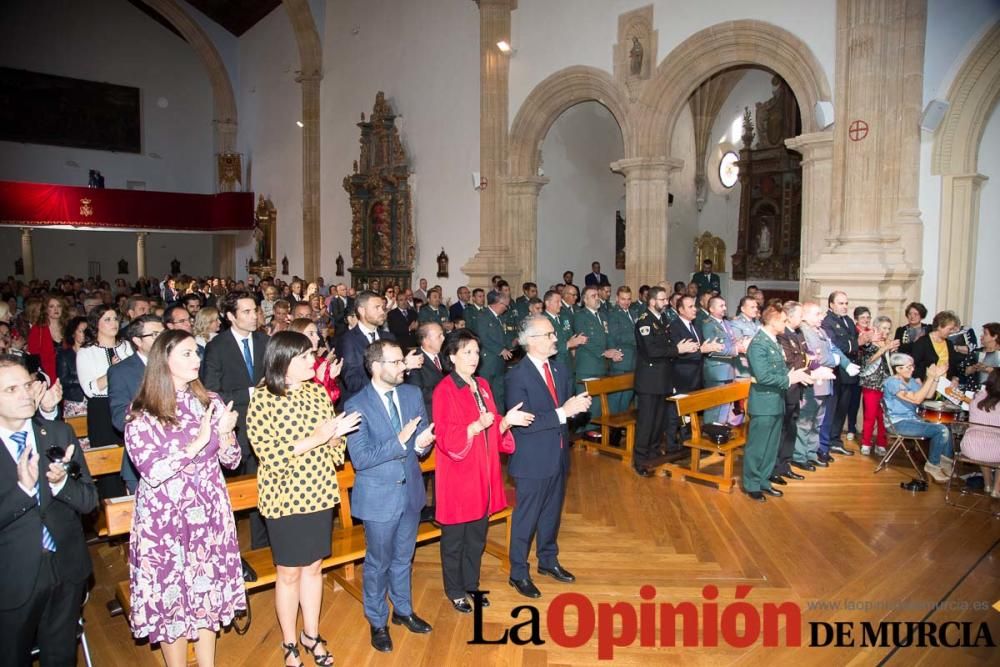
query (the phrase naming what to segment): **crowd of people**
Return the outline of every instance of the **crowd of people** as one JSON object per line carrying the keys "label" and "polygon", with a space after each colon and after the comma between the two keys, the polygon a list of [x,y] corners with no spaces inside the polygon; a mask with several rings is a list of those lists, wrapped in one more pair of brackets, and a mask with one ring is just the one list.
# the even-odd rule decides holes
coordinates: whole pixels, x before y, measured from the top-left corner
{"label": "crowd of people", "polygon": [[[23,664],[36,634],[43,658],[69,654],[90,568],[81,521],[102,498],[133,494],[135,506],[129,550],[132,632],[160,646],[168,666],[184,664],[189,641],[202,665],[213,664],[216,633],[245,609],[244,574],[224,474],[256,474],[259,502],[250,519],[251,549],[270,548],[276,568],[275,603],[285,664],[300,665],[300,644],[320,666],[334,663],[320,630],[322,560],[330,555],[333,511],[341,499],[336,472],[349,459],[355,471],[351,513],[365,524],[366,547],[363,601],[374,649],[392,651],[389,622],[419,634],[433,628],[415,612],[410,592],[411,563],[419,522],[432,519],[439,524],[443,592],[457,612],[469,613],[490,600],[477,591],[489,516],[507,507],[505,471],[518,492],[511,525],[509,584],[522,596],[540,597],[527,558],[534,542],[537,573],[567,584],[576,577],[559,562],[558,536],[573,439],[599,437],[592,422],[600,409],[583,388],[587,379],[634,373],[633,388],[610,396],[609,409],[620,413],[634,403],[638,416],[632,468],[642,478],[663,461],[678,458],[690,431],[668,396],[752,379],[748,401],[706,410],[703,423],[732,427],[749,420],[741,487],[756,502],[783,495],[779,488],[847,455],[886,455],[887,430],[931,440],[924,471],[938,482],[951,476],[955,445],[949,428],[921,420],[917,408],[946,385],[970,391],[970,427],[961,448],[982,463],[986,492],[1000,498],[995,468],[1000,461],[999,323],[984,324],[980,341],[948,310],[931,318],[919,302],[906,307],[906,322],[894,329],[891,317],[851,306],[844,291],[831,292],[826,304],[769,299],[752,285],[731,315],[710,261],[686,283],[613,287],[596,261],[579,288],[571,270],[547,290],[525,281],[516,297],[503,277],[494,275],[490,290],[461,286],[452,300],[421,277],[417,289],[390,285],[375,291],[301,280],[141,279],[134,285],[71,278],[0,284],[0,434],[12,460],[0,482],[0,552],[33,551],[18,582],[5,582],[0,599],[0,663]],[[121,478],[91,480],[77,439],[59,419],[86,414],[88,447],[125,444]],[[431,508],[419,461],[437,449]]]}

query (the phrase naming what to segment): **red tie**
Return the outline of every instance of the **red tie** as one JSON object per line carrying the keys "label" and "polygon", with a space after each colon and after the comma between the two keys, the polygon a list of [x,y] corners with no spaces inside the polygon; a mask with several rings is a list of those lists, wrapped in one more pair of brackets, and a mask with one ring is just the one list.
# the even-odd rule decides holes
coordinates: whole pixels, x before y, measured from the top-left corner
{"label": "red tie", "polygon": [[442,367],[440,362],[439,357],[435,356],[434,361],[434,363],[438,371],[440,372],[442,371]]}
{"label": "red tie", "polygon": [[[557,409],[559,405],[553,377],[550,368],[549,363],[545,362],[543,365],[546,383],[551,397]],[[560,448],[563,449],[563,443],[560,435]]]}

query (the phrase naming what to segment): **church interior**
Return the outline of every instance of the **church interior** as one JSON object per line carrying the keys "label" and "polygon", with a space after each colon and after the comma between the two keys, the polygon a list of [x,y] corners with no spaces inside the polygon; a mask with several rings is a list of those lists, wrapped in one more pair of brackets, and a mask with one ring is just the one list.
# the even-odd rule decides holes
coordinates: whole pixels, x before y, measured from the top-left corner
{"label": "church interior", "polygon": [[[78,277],[135,282],[175,275],[341,282],[357,290],[439,285],[448,305],[462,286],[490,289],[492,275],[503,276],[516,296],[527,281],[543,293],[573,270],[578,283],[597,261],[612,287],[684,283],[711,257],[731,316],[751,285],[773,298],[825,305],[833,291],[901,325],[911,302],[952,313],[974,333],[1000,317],[990,257],[1000,257],[1000,8],[998,0],[791,0],[684,2],[660,0],[6,0],[0,10],[0,276],[13,282]],[[561,561],[577,573],[576,585],[543,580],[543,597],[527,602],[509,587],[503,562],[486,553],[481,584],[494,603],[479,616],[455,614],[442,592],[438,547],[418,542],[413,563],[413,601],[435,629],[429,636],[396,632],[392,654],[372,652],[360,601],[340,577],[326,576],[320,628],[339,665],[716,665],[722,664],[997,665],[1000,637],[1000,500],[934,484],[924,492],[903,489],[914,469],[902,454],[878,473],[870,456],[844,457],[785,487],[785,497],[758,504],[736,490],[671,473],[638,478],[623,461],[584,444],[573,447],[561,527]],[[126,618],[107,611],[127,573],[127,535],[90,544],[95,576],[83,614],[92,665],[162,665],[159,652],[132,637]],[[219,632],[218,665],[283,664],[272,587],[249,594],[253,620],[245,634]],[[706,615],[706,586],[717,592],[719,610],[793,603],[801,612],[801,641],[788,642],[795,629],[781,620],[774,644],[746,616],[719,632]],[[861,624],[964,624],[970,634],[957,648],[932,640],[908,646],[865,641]],[[688,628],[630,628],[625,611],[649,602],[698,605],[696,640],[684,646]],[[579,593],[600,617],[573,605],[556,631],[554,601],[560,593]],[[534,613],[540,629],[514,631]],[[490,539],[505,539],[501,522],[490,527]],[[853,627],[854,636],[835,636],[838,623]],[[240,543],[249,542],[247,522],[240,520]]]}

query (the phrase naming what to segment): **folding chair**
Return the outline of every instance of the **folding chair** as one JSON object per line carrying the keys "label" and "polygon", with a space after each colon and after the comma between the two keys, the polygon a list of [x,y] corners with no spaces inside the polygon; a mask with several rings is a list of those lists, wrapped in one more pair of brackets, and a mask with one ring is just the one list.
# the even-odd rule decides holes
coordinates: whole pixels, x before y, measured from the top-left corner
{"label": "folding chair", "polygon": [[[983,462],[965,455],[961,448],[960,442],[954,460],[954,465],[946,487],[945,501],[947,505],[964,510],[969,510],[991,514],[996,518],[1000,518],[1000,506],[995,509],[990,509],[991,501],[989,494],[982,494],[971,491],[965,486],[959,491],[958,496],[979,496],[985,498],[986,502],[983,508],[979,506],[984,504],[977,502],[970,505],[964,505],[952,499],[951,494],[952,484],[958,476],[958,469],[961,464],[965,464],[996,469],[998,468],[996,463]],[[985,428],[997,432],[1000,438],[1000,428],[983,424],[971,423],[967,425],[979,428]]]}
{"label": "folding chair", "polygon": [[886,454],[875,469],[873,473],[877,473],[887,467],[891,459],[900,448],[904,451],[921,480],[927,481],[926,475],[920,465],[915,460],[911,447],[916,449],[926,461],[926,450],[921,446],[929,440],[924,437],[902,435],[896,430],[889,417],[884,398],[881,402],[883,414],[883,421],[887,437],[891,441]]}
{"label": "folding chair", "polygon": [[[93,667],[90,654],[89,647],[85,634],[83,613],[82,611],[89,599],[89,590],[85,595],[81,608],[81,613],[78,621],[77,638],[82,647],[85,663],[87,667]],[[36,645],[31,652],[32,659],[38,659],[40,652],[39,648]]]}

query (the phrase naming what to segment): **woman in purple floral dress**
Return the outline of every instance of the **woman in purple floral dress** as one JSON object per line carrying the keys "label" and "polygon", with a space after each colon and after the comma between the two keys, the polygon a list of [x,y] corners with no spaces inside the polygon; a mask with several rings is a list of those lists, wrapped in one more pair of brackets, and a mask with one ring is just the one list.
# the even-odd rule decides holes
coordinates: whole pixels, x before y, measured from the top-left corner
{"label": "woman in purple floral dress", "polygon": [[185,665],[188,641],[197,641],[195,652],[200,666],[214,665],[216,631],[231,623],[237,610],[247,609],[235,523],[220,464],[232,469],[240,462],[240,450],[233,433],[237,414],[204,388],[198,379],[200,362],[194,337],[184,330],[163,331],[152,347],[142,385],[134,401],[125,432],[125,447],[141,478],[136,494],[130,546],[131,625],[134,636],[160,644],[167,666]]}

